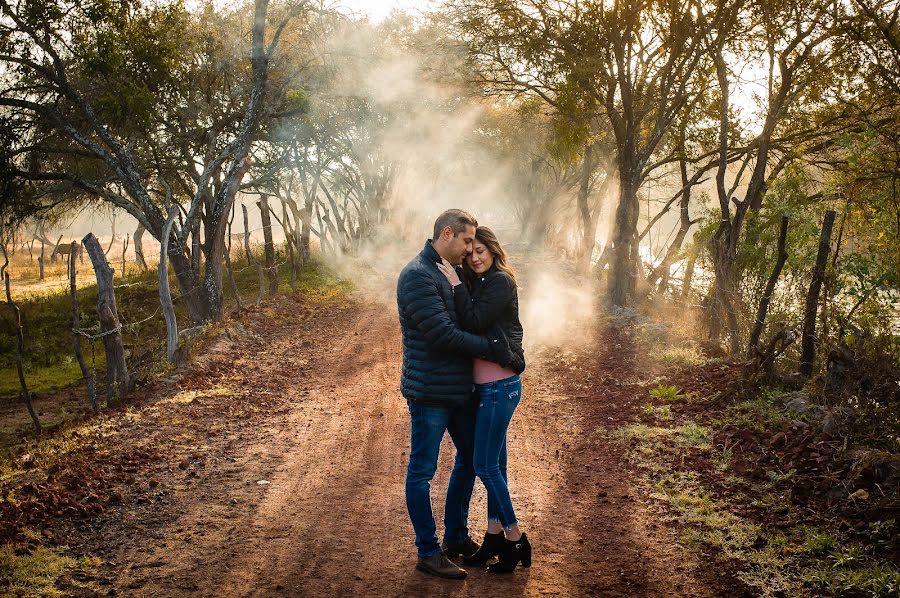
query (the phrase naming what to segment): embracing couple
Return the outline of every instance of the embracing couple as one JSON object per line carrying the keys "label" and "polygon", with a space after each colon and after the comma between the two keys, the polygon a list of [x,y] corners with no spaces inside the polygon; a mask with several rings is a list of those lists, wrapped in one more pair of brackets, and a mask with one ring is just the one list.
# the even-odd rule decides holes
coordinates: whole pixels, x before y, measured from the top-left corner
{"label": "embracing couple", "polygon": [[[526,568],[531,565],[531,546],[519,527],[507,484],[507,428],[522,395],[520,374],[525,368],[516,280],[495,234],[464,210],[447,210],[436,219],[432,238],[399,275],[397,296],[403,343],[402,395],[407,399],[411,423],[411,443],[406,480],[406,503],[415,533],[418,554],[417,569],[443,578],[463,579],[467,572],[449,559],[461,557],[466,565],[484,566],[497,557],[488,570],[497,573],[512,572],[519,563]],[[445,431],[449,433],[457,451],[447,490],[442,545],[438,542],[429,486],[437,468],[439,450]],[[487,490],[487,531],[480,546],[468,536],[468,512],[476,475]]]}

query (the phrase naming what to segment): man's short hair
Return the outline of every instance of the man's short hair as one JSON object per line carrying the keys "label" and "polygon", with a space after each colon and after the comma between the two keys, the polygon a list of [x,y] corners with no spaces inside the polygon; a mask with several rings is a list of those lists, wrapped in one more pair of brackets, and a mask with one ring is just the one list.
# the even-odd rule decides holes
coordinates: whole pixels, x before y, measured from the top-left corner
{"label": "man's short hair", "polygon": [[474,216],[466,211],[458,209],[451,209],[442,213],[435,221],[433,235],[432,239],[435,240],[440,236],[441,232],[445,227],[450,226],[455,236],[465,231],[468,226],[477,228],[478,224]]}

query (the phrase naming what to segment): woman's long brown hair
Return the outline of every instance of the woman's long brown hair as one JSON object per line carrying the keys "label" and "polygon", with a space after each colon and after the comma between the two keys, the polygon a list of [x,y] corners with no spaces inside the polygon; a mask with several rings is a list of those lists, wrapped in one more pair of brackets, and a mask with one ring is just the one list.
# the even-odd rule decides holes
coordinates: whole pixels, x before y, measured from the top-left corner
{"label": "woman's long brown hair", "polygon": [[[509,265],[507,255],[500,244],[494,232],[489,228],[485,226],[480,226],[476,228],[475,239],[484,245],[492,255],[497,269],[506,273],[515,281],[515,270]],[[468,275],[474,277],[474,274],[466,264],[465,270]]]}

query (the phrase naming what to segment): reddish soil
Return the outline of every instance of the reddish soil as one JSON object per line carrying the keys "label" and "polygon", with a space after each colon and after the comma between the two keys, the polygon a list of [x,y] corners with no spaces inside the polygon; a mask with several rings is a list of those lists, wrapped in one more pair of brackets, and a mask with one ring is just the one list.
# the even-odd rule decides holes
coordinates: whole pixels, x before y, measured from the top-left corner
{"label": "reddish soil", "polygon": [[[219,337],[182,373],[142,393],[130,407],[101,416],[117,433],[89,444],[57,469],[56,477],[33,484],[31,502],[3,521],[46,526],[48,536],[74,553],[98,556],[105,562],[91,581],[105,593],[134,596],[270,596],[420,596],[424,595],[671,596],[736,595],[728,577],[718,578],[714,564],[699,562],[676,542],[677,533],[649,505],[623,457],[623,448],[607,438],[605,433],[635,418],[653,376],[627,334],[599,323],[583,346],[533,348],[524,381],[524,398],[509,430],[510,484],[518,514],[534,546],[534,566],[501,578],[473,568],[464,582],[435,579],[414,570],[415,548],[404,499],[404,478],[408,447],[408,412],[398,389],[401,355],[395,307],[357,297],[346,304],[313,305],[285,295],[243,317],[242,325]],[[440,522],[453,448],[446,438],[433,490],[436,518]],[[65,490],[83,506],[88,491],[97,508],[47,511],[47,497]],[[484,533],[485,495],[479,483],[470,513],[473,537]],[[93,463],[91,476],[67,475],[79,458]]]}

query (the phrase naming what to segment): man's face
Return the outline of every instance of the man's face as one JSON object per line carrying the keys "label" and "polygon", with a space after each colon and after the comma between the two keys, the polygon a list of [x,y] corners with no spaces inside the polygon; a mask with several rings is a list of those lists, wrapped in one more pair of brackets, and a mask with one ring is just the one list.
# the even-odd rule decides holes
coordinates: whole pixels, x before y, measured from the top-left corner
{"label": "man's face", "polygon": [[475,226],[468,225],[465,230],[454,235],[452,228],[448,227],[444,232],[445,236],[449,231],[449,236],[447,248],[448,260],[452,265],[456,266],[461,265],[465,257],[472,252],[473,244],[475,236]]}

